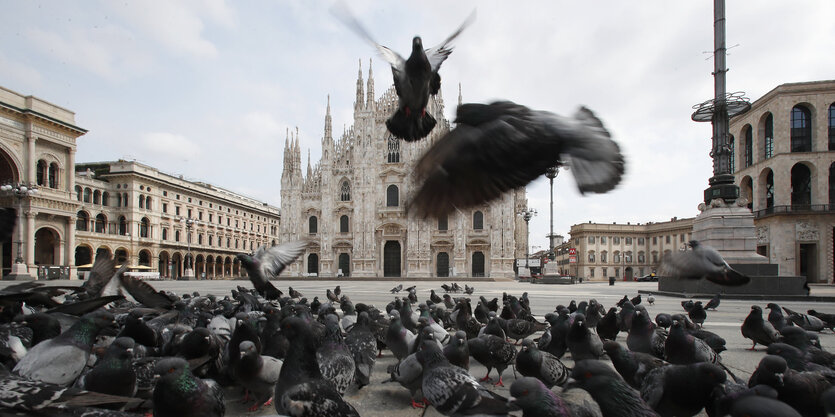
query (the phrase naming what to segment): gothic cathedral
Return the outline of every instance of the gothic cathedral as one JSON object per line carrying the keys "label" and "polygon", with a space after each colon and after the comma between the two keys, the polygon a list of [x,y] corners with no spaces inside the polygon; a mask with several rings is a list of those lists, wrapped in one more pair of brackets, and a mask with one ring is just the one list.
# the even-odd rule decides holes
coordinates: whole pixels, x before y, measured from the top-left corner
{"label": "gothic cathedral", "polygon": [[514,276],[514,260],[525,257],[525,223],[517,214],[526,207],[525,189],[521,188],[485,205],[458,211],[455,215],[439,219],[420,219],[407,213],[406,205],[416,185],[412,167],[426,149],[451,129],[450,122],[443,116],[444,104],[441,92],[432,98],[427,109],[438,122],[431,134],[422,140],[410,143],[391,137],[384,122],[398,105],[393,85],[375,102],[373,75],[369,68],[366,92],[364,92],[361,65],[357,81],[353,125],[334,142],[329,98],[326,114],[320,161],[312,167],[309,156],[306,172],[302,171],[298,132],[286,138],[281,183],[280,242],[304,238],[313,240],[308,251],[281,275],[287,276],[354,277],[480,277],[509,278]]}

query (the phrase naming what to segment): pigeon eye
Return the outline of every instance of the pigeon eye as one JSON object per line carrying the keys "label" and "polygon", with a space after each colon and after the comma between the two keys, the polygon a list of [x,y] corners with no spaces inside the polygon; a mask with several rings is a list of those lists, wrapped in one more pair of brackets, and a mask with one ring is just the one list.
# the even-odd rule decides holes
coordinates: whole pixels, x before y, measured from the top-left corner
{"label": "pigeon eye", "polygon": [[524,396],[528,395],[529,391],[528,390],[524,390],[522,393],[522,396]]}
{"label": "pigeon eye", "polygon": [[173,368],[172,366],[170,369],[169,367],[168,373],[173,373],[175,370],[174,366]]}
{"label": "pigeon eye", "polygon": [[586,379],[590,379],[593,376],[591,372],[587,372],[584,374],[584,378]]}

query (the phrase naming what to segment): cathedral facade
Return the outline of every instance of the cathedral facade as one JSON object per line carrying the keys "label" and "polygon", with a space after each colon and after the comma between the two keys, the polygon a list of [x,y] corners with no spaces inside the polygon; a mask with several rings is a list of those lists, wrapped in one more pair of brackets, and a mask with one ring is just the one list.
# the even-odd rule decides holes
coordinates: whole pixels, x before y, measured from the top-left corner
{"label": "cathedral facade", "polygon": [[397,96],[392,86],[375,100],[373,75],[370,69],[366,85],[360,65],[357,82],[352,126],[334,141],[329,99],[325,119],[320,161],[312,165],[308,154],[307,168],[303,170],[298,134],[288,133],[285,143],[281,188],[280,242],[306,238],[312,242],[307,252],[282,275],[289,276],[354,277],[481,277],[508,278],[514,276],[514,260],[525,256],[526,226],[518,213],[527,207],[524,187],[507,193],[501,198],[484,205],[462,210],[443,219],[422,219],[409,214],[406,205],[417,186],[412,167],[425,150],[451,129],[450,122],[443,117],[444,104],[441,92],[430,100],[427,111],[437,119],[437,125],[428,137],[411,143],[392,137],[386,129],[385,121],[397,106]]}

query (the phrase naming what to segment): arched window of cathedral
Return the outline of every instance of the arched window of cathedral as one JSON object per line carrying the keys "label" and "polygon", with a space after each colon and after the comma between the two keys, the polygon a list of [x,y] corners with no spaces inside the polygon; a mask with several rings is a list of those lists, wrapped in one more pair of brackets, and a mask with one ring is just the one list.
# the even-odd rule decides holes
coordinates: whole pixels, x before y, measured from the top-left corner
{"label": "arched window of cathedral", "polygon": [[350,191],[351,193],[349,181],[346,180],[342,182],[341,187],[341,193],[340,200],[343,201],[349,201],[351,200],[351,196]]}
{"label": "arched window of cathedral", "polygon": [[152,208],[152,200],[150,196],[147,196],[146,199],[145,205],[146,209],[151,210]]}
{"label": "arched window of cathedral", "polygon": [[398,138],[391,136],[387,139],[387,163],[400,163],[400,141]]}
{"label": "arched window of cathedral", "polygon": [[124,236],[128,234],[128,226],[126,218],[122,215],[119,219],[119,234]]}
{"label": "arched window of cathedral", "polygon": [[441,231],[447,231],[448,229],[448,215],[444,215],[438,218],[438,230]]}
{"label": "arched window of cathedral", "polygon": [[107,220],[106,216],[102,213],[101,213],[96,216],[95,227],[95,232],[98,233],[105,233],[106,231]]}
{"label": "arched window of cathedral", "polygon": [[314,234],[318,233],[318,224],[317,217],[312,215],[309,219],[309,232],[310,234]]}
{"label": "arched window of cathedral", "polygon": [[101,204],[103,206],[108,206],[109,204],[109,193],[105,191],[105,192],[102,193],[102,197]]}
{"label": "arched window of cathedral", "polygon": [[100,190],[95,190],[93,193],[93,203],[98,205],[101,204],[101,194]]}
{"label": "arched window of cathedral", "polygon": [[140,223],[140,237],[146,238],[150,237],[150,221],[147,217],[143,217]]}
{"label": "arched window of cathedral", "polygon": [[483,213],[480,211],[475,211],[473,215],[473,229],[476,230],[482,230],[483,228],[483,221],[484,223]]}
{"label": "arched window of cathedral", "polygon": [[76,230],[81,231],[87,231],[89,222],[89,217],[87,213],[83,211],[80,211],[77,213]]}
{"label": "arched window of cathedral", "polygon": [[349,231],[349,217],[346,215],[342,215],[340,218],[340,233],[348,233]]}
{"label": "arched window of cathedral", "polygon": [[143,195],[139,195],[139,201],[138,199],[139,207],[140,209],[144,208],[144,205],[145,199]]}
{"label": "arched window of cathedral", "polygon": [[386,207],[395,207],[399,206],[399,190],[397,186],[392,184],[387,187],[386,198]]}
{"label": "arched window of cathedral", "polygon": [[168,230],[167,228],[163,228],[162,231],[162,240],[167,240],[168,238]]}
{"label": "arched window of cathedral", "polygon": [[797,105],[792,108],[791,115],[791,152],[808,152],[812,151],[812,125],[811,112],[805,106]]}
{"label": "arched window of cathedral", "polygon": [[117,207],[121,207],[122,205],[122,195],[118,193],[117,194]]}

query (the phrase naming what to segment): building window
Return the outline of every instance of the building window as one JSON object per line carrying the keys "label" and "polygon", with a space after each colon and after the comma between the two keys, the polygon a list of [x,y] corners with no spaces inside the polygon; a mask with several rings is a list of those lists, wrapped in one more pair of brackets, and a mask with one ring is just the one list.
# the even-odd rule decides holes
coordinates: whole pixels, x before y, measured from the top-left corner
{"label": "building window", "polygon": [[122,198],[122,202],[123,200],[124,207],[128,207],[129,205],[128,195],[127,193],[123,193]]}
{"label": "building window", "polygon": [[670,244],[671,243],[671,239],[670,235],[666,235],[668,236],[665,236],[665,242],[666,244]]}
{"label": "building window", "polygon": [[588,262],[595,262],[595,253],[592,251],[591,250],[588,254]]}
{"label": "building window", "polygon": [[638,253],[638,263],[645,263],[646,261],[645,255],[642,251]]}
{"label": "building window", "polygon": [[58,177],[59,171],[57,163],[52,162],[49,166],[48,177],[48,183],[50,188],[57,188],[58,184]]}
{"label": "building window", "polygon": [[399,190],[397,186],[392,184],[387,187],[386,198],[386,207],[395,207],[399,206]]}
{"label": "building window", "polygon": [[350,186],[349,182],[346,180],[342,182],[341,189],[340,197],[341,201],[350,201],[351,199],[351,194]]}
{"label": "building window", "polygon": [[85,188],[84,190],[84,194],[83,199],[85,203],[91,203],[91,198],[92,192],[90,188]]}
{"label": "building window", "polygon": [[744,142],[745,149],[745,153],[744,166],[747,167],[751,166],[753,163],[753,141],[752,128],[750,125],[746,125],[744,129],[744,136],[745,144]]}
{"label": "building window", "polygon": [[152,200],[150,196],[147,196],[146,199],[145,206],[147,210],[151,210],[152,208]]}
{"label": "building window", "polygon": [[644,245],[645,243],[645,238],[641,237],[639,237],[638,240],[638,245]]}
{"label": "building window", "polygon": [[122,205],[122,195],[117,193],[117,207],[121,207]]}
{"label": "building window", "polygon": [[579,245],[580,244],[580,240],[579,238],[575,238],[575,245]]}
{"label": "building window", "polygon": [[602,267],[602,276],[605,277],[608,275],[608,268],[604,267],[603,269]]}
{"label": "building window", "polygon": [[765,120],[764,127],[764,158],[767,159],[773,157],[773,116],[769,113]]}
{"label": "building window", "polygon": [[613,237],[613,244],[620,244],[620,237]]}
{"label": "building window", "polygon": [[600,259],[601,263],[606,263],[607,261],[607,253],[606,251],[602,251],[600,255]]}
{"label": "building window", "polygon": [[633,262],[632,257],[632,252],[626,252],[624,256],[624,259],[625,263],[631,263]]}
{"label": "building window", "polygon": [[213,235],[209,235],[208,238],[208,246],[212,246],[213,244]]}
{"label": "building window", "polygon": [[180,230],[176,230],[175,233],[175,241],[178,242],[180,241],[181,236],[181,232]]}
{"label": "building window", "polygon": [[151,237],[150,236],[150,222],[148,218],[143,218],[140,223],[140,237],[145,238]]}
{"label": "building window", "polygon": [[47,165],[45,160],[38,160],[36,170],[37,168],[36,175],[36,179],[37,185],[41,186],[45,186],[45,177],[47,169]]}
{"label": "building window", "polygon": [[803,106],[797,105],[792,108],[791,115],[791,152],[808,152],[812,151],[812,137],[811,114],[809,110]]}
{"label": "building window", "polygon": [[657,236],[653,236],[652,240],[652,244],[655,245],[657,245]]}
{"label": "building window", "polygon": [[349,231],[349,217],[346,215],[342,215],[340,218],[340,233],[348,233]]}
{"label": "building window", "polygon": [[83,189],[79,186],[77,186],[75,188],[77,202],[78,201],[80,202],[84,200],[82,200]]}
{"label": "building window", "polygon": [[76,230],[81,231],[87,231],[88,229],[89,221],[89,217],[86,212],[80,211],[77,213]]}
{"label": "building window", "polygon": [[180,214],[180,210],[181,210],[180,206],[175,206],[175,215],[179,216]]}
{"label": "building window", "polygon": [[162,212],[164,213],[168,213],[168,205],[167,203],[163,203],[162,206]]}
{"label": "building window", "polygon": [[654,251],[653,253],[652,251],[652,262],[654,263],[658,263],[658,253]]}
{"label": "building window", "polygon": [[809,168],[805,164],[797,163],[791,170],[791,203],[792,207],[802,207],[811,205],[811,173]]}
{"label": "building window", "polygon": [[621,259],[621,256],[619,252],[615,252],[613,255],[613,262],[616,263],[620,263]]}
{"label": "building window", "polygon": [[483,214],[481,211],[475,211],[473,214],[473,229],[476,230],[482,230],[484,221]]}
{"label": "building window", "polygon": [[448,215],[444,215],[438,218],[438,230],[441,231],[447,231],[448,229]]}
{"label": "building window", "polygon": [[106,231],[107,220],[104,214],[101,213],[96,216],[95,227],[95,229],[94,229],[96,233],[105,233]]}
{"label": "building window", "polygon": [[828,150],[835,150],[835,102],[829,106],[829,116],[828,121],[829,119],[828,132]]}
{"label": "building window", "polygon": [[138,207],[141,209],[144,208],[144,203],[145,201],[144,196],[140,195],[139,198],[138,203],[139,203]]}
{"label": "building window", "polygon": [[766,177],[765,197],[766,201],[766,208],[770,208],[774,207],[774,180],[773,171],[769,170],[769,171]]}
{"label": "building window", "polygon": [[627,245],[631,245],[632,243],[632,238],[630,237],[626,237],[625,240],[625,244]]}
{"label": "building window", "polygon": [[595,276],[595,269],[596,268],[593,267],[589,268],[589,276],[590,278],[594,278]]}
{"label": "building window", "polygon": [[400,140],[390,135],[387,141],[387,163],[400,163]]}
{"label": "building window", "polygon": [[309,221],[309,234],[314,234],[318,233],[318,221],[316,216],[310,216]]}
{"label": "building window", "polygon": [[680,242],[684,242],[686,237],[686,236],[683,232],[679,237]]}
{"label": "building window", "polygon": [[168,230],[167,228],[163,228],[162,231],[162,240],[168,240]]}
{"label": "building window", "polygon": [[129,234],[128,228],[128,225],[125,217],[123,216],[119,218],[119,234],[124,236]]}
{"label": "building window", "polygon": [[108,206],[109,204],[109,193],[107,192],[103,192],[102,194],[102,198],[101,202],[102,206]]}
{"label": "building window", "polygon": [[589,236],[588,239],[588,244],[594,244],[595,242],[595,237],[593,236]]}

